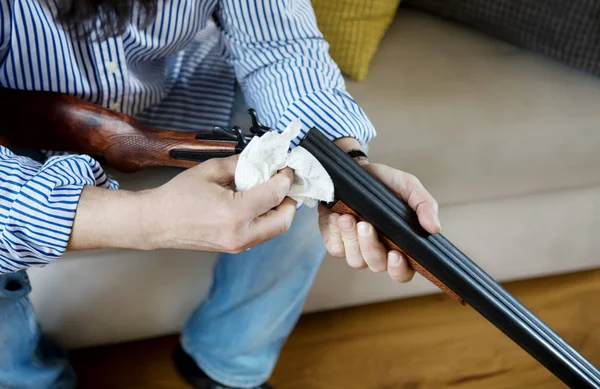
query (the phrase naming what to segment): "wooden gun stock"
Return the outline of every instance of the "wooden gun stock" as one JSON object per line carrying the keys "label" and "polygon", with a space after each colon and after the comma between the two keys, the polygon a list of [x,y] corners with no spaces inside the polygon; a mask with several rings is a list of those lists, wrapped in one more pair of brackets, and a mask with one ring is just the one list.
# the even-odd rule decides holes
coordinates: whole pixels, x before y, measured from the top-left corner
{"label": "wooden gun stock", "polygon": [[49,92],[27,91],[0,89],[0,109],[2,113],[2,122],[0,126],[0,145],[12,147],[71,152],[102,156],[111,167],[124,172],[133,172],[150,167],[166,166],[188,168],[210,158],[235,155],[237,142],[197,139],[197,133],[155,129],[145,126],[128,116],[76,98],[69,95]]}

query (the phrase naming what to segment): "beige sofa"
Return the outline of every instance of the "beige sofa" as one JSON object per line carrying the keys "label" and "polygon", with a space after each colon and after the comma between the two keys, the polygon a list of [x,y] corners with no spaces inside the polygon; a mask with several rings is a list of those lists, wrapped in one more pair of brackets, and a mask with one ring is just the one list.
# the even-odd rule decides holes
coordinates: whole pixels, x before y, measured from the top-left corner
{"label": "beige sofa", "polygon": [[[380,133],[369,149],[373,159],[416,174],[439,200],[444,234],[499,280],[510,280],[592,268],[600,265],[600,240],[596,234],[600,219],[600,81],[548,60],[464,28],[404,9],[383,41],[366,82],[348,84],[349,89],[367,112]],[[33,298],[42,326],[66,345],[73,347],[129,340],[176,332],[196,303],[204,296],[209,286],[214,255],[175,251],[144,253],[129,251],[102,251],[72,254],[45,268],[32,270]],[[436,288],[419,278],[409,285],[395,284],[384,275],[352,270],[339,261],[327,257],[305,307],[308,312],[436,292]],[[161,170],[120,177],[124,188],[146,187],[164,181],[173,171]]]}

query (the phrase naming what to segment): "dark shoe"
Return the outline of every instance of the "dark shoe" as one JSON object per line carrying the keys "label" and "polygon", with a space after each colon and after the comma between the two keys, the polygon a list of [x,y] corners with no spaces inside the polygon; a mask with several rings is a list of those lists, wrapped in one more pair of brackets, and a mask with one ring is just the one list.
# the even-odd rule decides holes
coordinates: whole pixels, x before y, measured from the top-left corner
{"label": "dark shoe", "polygon": [[[192,388],[197,389],[236,389],[231,387],[223,385],[213,380],[204,373],[197,365],[190,355],[187,354],[183,349],[179,343],[174,351],[173,356],[175,366],[179,373]],[[273,387],[266,383],[264,384],[251,389],[273,389]]]}

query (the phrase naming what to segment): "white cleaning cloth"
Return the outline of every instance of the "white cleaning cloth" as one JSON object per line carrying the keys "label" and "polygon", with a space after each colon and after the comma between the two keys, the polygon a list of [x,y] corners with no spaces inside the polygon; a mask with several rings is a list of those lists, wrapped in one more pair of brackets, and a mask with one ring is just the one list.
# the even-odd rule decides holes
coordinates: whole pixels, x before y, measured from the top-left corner
{"label": "white cleaning cloth", "polygon": [[237,191],[246,191],[254,186],[268,181],[278,170],[288,167],[294,169],[294,181],[289,196],[298,202],[303,203],[310,207],[314,207],[320,201],[333,201],[334,195],[333,183],[327,172],[314,156],[305,149],[299,146],[288,152],[291,140],[297,137],[300,133],[302,125],[298,120],[291,123],[283,133],[271,132],[252,139],[240,155],[235,174],[235,182]]}

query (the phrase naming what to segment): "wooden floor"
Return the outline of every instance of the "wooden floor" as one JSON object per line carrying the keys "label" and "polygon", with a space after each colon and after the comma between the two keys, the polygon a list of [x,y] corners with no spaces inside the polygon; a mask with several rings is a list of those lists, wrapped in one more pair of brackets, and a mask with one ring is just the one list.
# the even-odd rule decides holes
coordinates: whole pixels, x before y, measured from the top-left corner
{"label": "wooden floor", "polygon": [[[284,349],[272,380],[277,389],[427,389],[431,388],[464,389],[497,389],[504,388],[549,389],[565,387],[535,361],[469,307],[462,307],[440,295],[417,298],[311,315],[303,317]],[[509,290],[595,365],[600,367],[600,270],[507,284]],[[74,354],[74,363],[80,376],[81,388],[171,389],[186,388],[177,376],[170,362],[170,352],[177,340],[174,336],[154,340],[80,351]]]}

